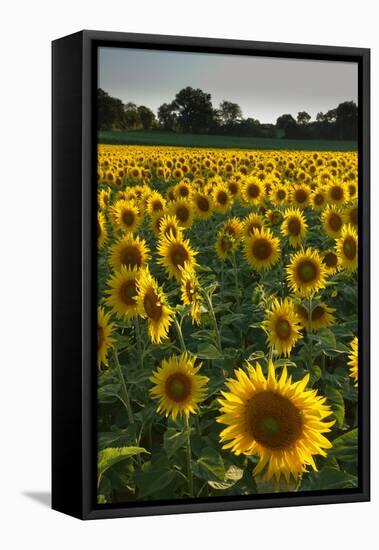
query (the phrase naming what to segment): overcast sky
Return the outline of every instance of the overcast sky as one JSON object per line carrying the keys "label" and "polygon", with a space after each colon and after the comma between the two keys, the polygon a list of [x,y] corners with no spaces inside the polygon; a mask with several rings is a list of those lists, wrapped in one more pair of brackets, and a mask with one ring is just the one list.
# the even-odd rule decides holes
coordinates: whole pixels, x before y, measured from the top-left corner
{"label": "overcast sky", "polygon": [[156,113],[159,106],[165,102],[171,102],[179,90],[187,86],[198,88],[211,94],[213,106],[217,107],[221,101],[225,99],[238,103],[242,110],[244,118],[251,117],[259,120],[264,123],[273,122],[282,114],[289,113],[296,117],[298,111],[306,111],[314,118],[319,111],[324,112],[335,107],[342,101],[357,101],[358,87],[358,73],[357,64],[345,62],[302,60],[228,55],[99,47],[98,85],[111,95],[120,99],[125,103],[131,101],[139,105],[146,105]]}

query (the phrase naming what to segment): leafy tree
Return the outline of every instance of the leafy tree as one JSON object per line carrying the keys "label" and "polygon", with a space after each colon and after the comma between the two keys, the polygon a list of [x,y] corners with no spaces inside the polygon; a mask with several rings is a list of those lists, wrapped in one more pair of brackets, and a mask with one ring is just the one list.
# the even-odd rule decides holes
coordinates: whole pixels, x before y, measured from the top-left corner
{"label": "leafy tree", "polygon": [[173,103],[167,104],[169,103],[164,103],[159,107],[158,112],[158,119],[160,123],[164,128],[166,130],[174,130],[177,122],[177,115],[175,111],[175,107]]}
{"label": "leafy tree", "polygon": [[225,100],[220,103],[218,113],[221,120],[222,124],[227,125],[234,124],[239,121],[242,117],[242,111],[240,107],[237,103],[230,102],[230,101]]}
{"label": "leafy tree", "polygon": [[109,130],[122,127],[124,112],[124,107],[122,101],[109,95],[107,92],[99,88],[97,91],[97,121],[98,129],[103,130]]}
{"label": "leafy tree", "polygon": [[302,112],[298,112],[297,119],[297,123],[303,125],[308,124],[311,119],[311,117],[307,112],[303,111]]}
{"label": "leafy tree", "polygon": [[155,121],[155,115],[152,110],[145,106],[141,105],[137,109],[139,120],[144,130],[146,130],[151,129]]}
{"label": "leafy tree", "polygon": [[139,125],[140,121],[137,105],[133,102],[129,102],[125,105],[124,110],[124,118],[126,127],[134,129]]}
{"label": "leafy tree", "polygon": [[173,105],[177,114],[179,126],[183,131],[196,133],[208,131],[214,124],[214,118],[215,114],[211,102],[211,94],[206,93],[199,89],[195,89],[191,87],[186,87],[178,92],[174,100]]}
{"label": "leafy tree", "polygon": [[297,137],[297,131],[298,127],[296,121],[291,114],[284,114],[277,118],[276,125],[278,129],[280,129],[284,130],[284,137],[289,138]]}
{"label": "leafy tree", "polygon": [[337,134],[340,139],[356,139],[358,134],[358,108],[355,102],[351,101],[346,101],[338,105],[336,109],[336,122]]}

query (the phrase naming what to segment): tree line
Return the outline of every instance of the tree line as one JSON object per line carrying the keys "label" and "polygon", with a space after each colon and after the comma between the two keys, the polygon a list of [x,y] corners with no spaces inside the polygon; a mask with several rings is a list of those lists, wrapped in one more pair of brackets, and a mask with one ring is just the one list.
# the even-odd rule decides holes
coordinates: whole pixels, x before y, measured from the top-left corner
{"label": "tree line", "polygon": [[179,91],[171,103],[164,103],[158,108],[157,117],[149,107],[129,102],[125,104],[119,99],[111,96],[101,88],[97,90],[97,125],[99,130],[163,130],[173,132],[211,134],[252,137],[300,139],[331,139],[354,140],[358,137],[358,109],[356,103],[352,101],[345,101],[325,113],[319,112],[313,122],[309,113],[299,110],[296,119],[290,114],[284,114],[278,117],[275,124],[265,124],[256,119],[250,117],[244,118],[240,106],[236,103],[225,100],[221,102],[218,108],[214,108],[211,99],[211,94],[188,86]]}

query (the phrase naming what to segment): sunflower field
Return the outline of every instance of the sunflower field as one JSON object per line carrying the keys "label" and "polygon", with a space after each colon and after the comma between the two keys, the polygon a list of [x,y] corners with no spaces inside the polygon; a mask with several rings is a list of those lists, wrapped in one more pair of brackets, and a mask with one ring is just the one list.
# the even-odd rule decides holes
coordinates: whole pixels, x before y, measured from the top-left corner
{"label": "sunflower field", "polygon": [[98,202],[97,225],[98,253],[97,403],[98,449],[98,504],[174,499],[256,495],[264,493],[345,489],[358,486],[358,161],[356,152],[257,151],[166,147],[98,145]]}

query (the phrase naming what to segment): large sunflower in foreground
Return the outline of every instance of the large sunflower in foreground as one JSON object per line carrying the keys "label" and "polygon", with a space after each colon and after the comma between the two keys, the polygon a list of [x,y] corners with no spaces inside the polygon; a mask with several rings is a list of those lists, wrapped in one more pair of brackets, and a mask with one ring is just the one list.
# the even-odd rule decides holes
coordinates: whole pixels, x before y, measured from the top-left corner
{"label": "large sunflower in foreground", "polygon": [[287,281],[291,291],[301,297],[307,297],[314,292],[324,287],[326,283],[326,269],[317,250],[309,248],[305,250],[303,249],[291,257],[291,263],[286,267],[287,275]]}
{"label": "large sunflower in foreground", "polygon": [[295,248],[299,247],[304,239],[307,231],[307,224],[304,216],[299,209],[287,209],[284,214],[284,218],[283,222],[281,226],[281,231],[282,235],[286,236],[291,246]]}
{"label": "large sunflower in foreground", "polygon": [[268,374],[265,378],[259,363],[255,368],[249,364],[247,373],[241,369],[235,370],[235,379],[228,379],[226,384],[228,391],[222,392],[223,398],[219,400],[221,416],[217,417],[217,421],[228,426],[219,434],[224,449],[229,449],[237,455],[259,455],[259,461],[253,472],[255,476],[265,471],[265,478],[268,480],[274,477],[278,482],[282,475],[289,482],[291,475],[296,481],[309,465],[317,472],[314,455],[326,456],[326,449],[332,448],[332,444],[323,434],[328,432],[335,421],[324,421],[333,411],[325,404],[326,399],[318,395],[316,390],[306,389],[309,378],[309,374],[296,383],[288,376],[286,367],[283,368],[280,378],[276,377],[274,365],[270,360],[268,367]]}
{"label": "large sunflower in foreground", "polygon": [[137,297],[137,282],[139,274],[138,268],[126,268],[125,266],[121,266],[121,270],[114,273],[108,281],[108,286],[111,288],[105,292],[109,295],[106,301],[107,305],[111,307],[118,317],[132,318],[138,314]]}
{"label": "large sunflower in foreground", "polygon": [[274,299],[270,309],[266,310],[266,318],[261,325],[267,333],[267,343],[280,355],[288,356],[298,339],[302,338],[301,329],[294,307],[293,302],[287,298],[283,300]]}
{"label": "large sunflower in foreground", "polygon": [[138,236],[134,237],[130,234],[119,239],[116,243],[111,246],[110,251],[109,262],[112,268],[117,271],[120,271],[121,266],[132,268],[136,267],[139,268],[143,266],[149,258],[149,249],[147,246],[145,241]]}
{"label": "large sunflower in foreground", "polygon": [[195,358],[184,353],[178,356],[172,356],[167,360],[163,360],[160,367],[154,372],[150,380],[154,384],[150,392],[152,398],[159,400],[157,411],[167,416],[171,415],[174,420],[179,416],[183,415],[188,417],[190,413],[196,414],[199,408],[199,404],[204,398],[206,394],[206,385],[208,381],[207,377],[198,374],[202,364],[195,366]]}
{"label": "large sunflower in foreground", "polygon": [[113,346],[114,340],[112,337],[114,326],[110,319],[111,319],[110,313],[106,313],[102,307],[98,307],[97,314],[97,365],[99,369],[103,365],[108,366],[108,362],[107,357],[109,349]]}
{"label": "large sunflower in foreground", "polygon": [[192,323],[199,325],[200,323],[200,310],[202,299],[200,292],[200,286],[195,273],[194,269],[186,261],[184,268],[181,268],[181,297],[183,304],[191,306],[191,313]]}
{"label": "large sunflower in foreground", "polygon": [[163,340],[168,338],[168,331],[173,319],[173,311],[167,303],[167,299],[164,293],[159,287],[157,282],[151,275],[147,267],[141,271],[137,284],[138,297],[137,298],[138,310],[141,317],[146,318],[148,323],[148,331],[151,341],[158,344]]}
{"label": "large sunflower in foreground", "polygon": [[338,262],[340,267],[347,270],[351,272],[355,272],[358,267],[358,233],[350,224],[343,227],[340,238],[336,242],[336,250],[338,258]]}
{"label": "large sunflower in foreground", "polygon": [[351,348],[351,352],[348,357],[349,358],[348,365],[351,367],[349,375],[353,378],[356,388],[358,385],[358,339],[356,336],[350,344]]}
{"label": "large sunflower in foreground", "polygon": [[178,237],[174,237],[172,234],[160,239],[157,248],[158,253],[160,257],[157,262],[165,267],[170,278],[171,277],[175,277],[180,283],[181,277],[181,270],[187,262],[190,268],[192,268],[196,265],[195,257],[197,253],[191,248],[189,240]]}
{"label": "large sunflower in foreground", "polygon": [[260,230],[254,229],[253,234],[244,240],[244,252],[246,260],[253,269],[258,270],[265,270],[269,269],[278,261],[280,254],[280,248],[279,239],[272,234],[271,230],[263,228]]}

